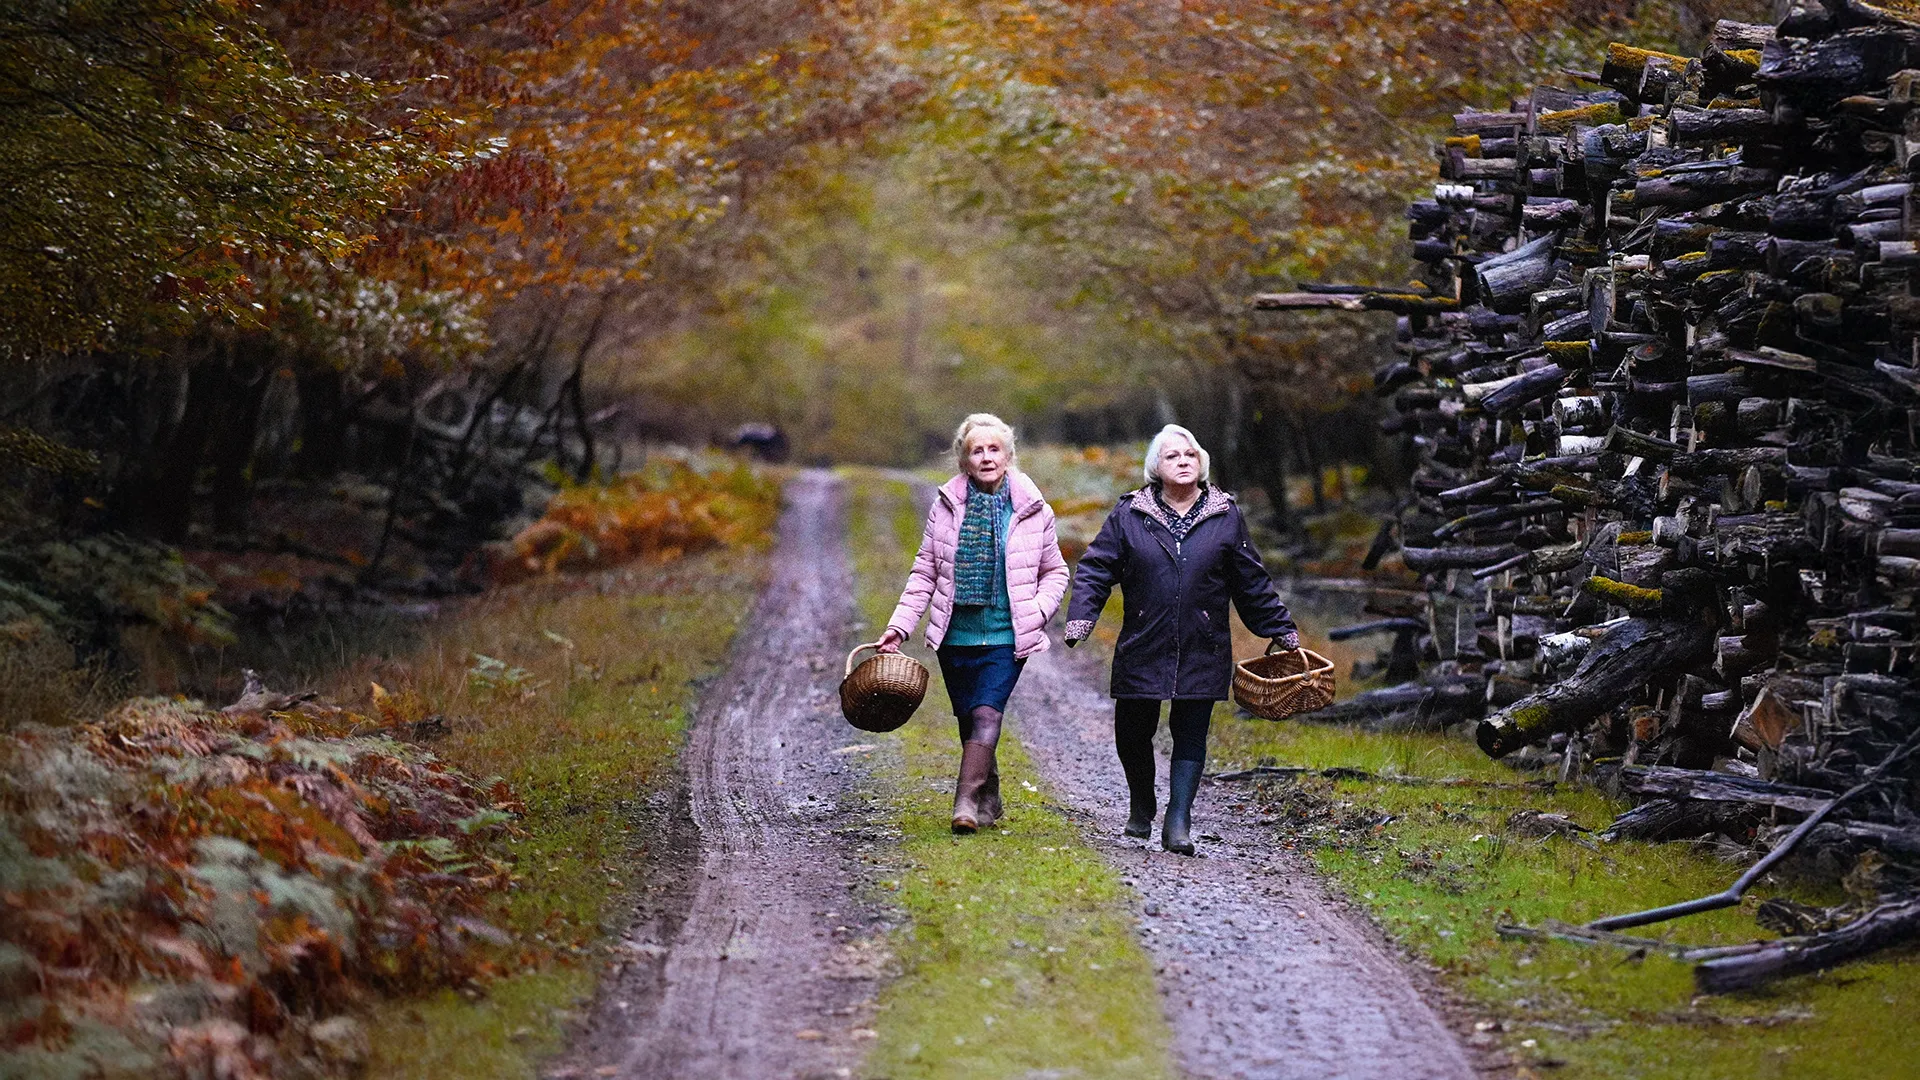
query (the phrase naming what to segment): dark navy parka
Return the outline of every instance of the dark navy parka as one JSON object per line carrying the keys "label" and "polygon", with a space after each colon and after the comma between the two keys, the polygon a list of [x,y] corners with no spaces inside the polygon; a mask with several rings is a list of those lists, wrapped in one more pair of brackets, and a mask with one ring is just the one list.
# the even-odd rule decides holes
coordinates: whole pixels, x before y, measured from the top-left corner
{"label": "dark navy parka", "polygon": [[1122,591],[1124,615],[1113,664],[1111,695],[1118,698],[1225,700],[1229,695],[1233,663],[1228,607],[1230,600],[1252,633],[1290,646],[1297,641],[1297,629],[1252,543],[1243,517],[1232,495],[1209,485],[1198,519],[1182,542],[1177,540],[1151,488],[1142,488],[1122,498],[1080,560],[1074,574],[1066,637],[1076,640],[1088,635],[1116,585]]}

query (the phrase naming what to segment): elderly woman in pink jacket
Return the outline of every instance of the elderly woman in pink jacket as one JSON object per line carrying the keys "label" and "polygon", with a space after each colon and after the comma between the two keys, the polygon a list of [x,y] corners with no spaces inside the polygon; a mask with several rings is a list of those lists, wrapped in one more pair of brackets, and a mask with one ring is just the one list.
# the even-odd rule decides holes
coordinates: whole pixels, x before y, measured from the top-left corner
{"label": "elderly woman in pink jacket", "polygon": [[925,641],[935,649],[958,725],[963,751],[950,824],[955,833],[970,833],[1000,817],[1002,810],[995,754],[1006,704],[1027,658],[1048,648],[1045,628],[1059,607],[1070,576],[1057,540],[1054,514],[1033,482],[1015,468],[1014,432],[997,417],[985,413],[969,415],[955,432],[954,451],[962,472],[938,488],[907,583],[878,647],[895,652],[930,608]]}

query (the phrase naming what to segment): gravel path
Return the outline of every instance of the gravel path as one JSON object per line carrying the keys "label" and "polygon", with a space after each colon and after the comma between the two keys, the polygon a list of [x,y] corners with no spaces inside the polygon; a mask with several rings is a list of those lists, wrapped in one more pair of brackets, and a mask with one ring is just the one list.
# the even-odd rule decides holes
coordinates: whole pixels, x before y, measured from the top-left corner
{"label": "gravel path", "polygon": [[[1376,928],[1327,890],[1310,867],[1272,842],[1270,831],[1238,822],[1217,807],[1219,790],[1205,783],[1194,808],[1200,858],[1175,855],[1122,835],[1126,806],[1125,782],[1112,746],[1112,702],[1104,693],[1105,667],[1059,646],[1030,660],[1011,704],[1014,734],[1027,746],[1056,792],[1086,817],[1089,838],[1140,896],[1140,934],[1156,965],[1164,1007],[1175,1033],[1175,1057],[1190,1078],[1380,1078],[1384,1080],[1462,1080],[1476,1075],[1467,1054]],[[1164,802],[1167,760],[1159,761],[1160,796]]]}
{"label": "gravel path", "polygon": [[[850,1077],[865,1043],[871,993],[888,960],[877,944],[877,913],[860,910],[854,892],[864,879],[859,850],[873,811],[858,793],[860,754],[834,754],[860,734],[839,720],[836,690],[853,617],[851,572],[845,554],[841,485],[830,473],[810,471],[789,482],[771,579],[733,647],[727,669],[705,692],[685,752],[691,827],[667,828],[654,850],[664,884],[643,901],[626,945],[633,958],[603,988],[588,1029],[551,1076],[676,1077],[749,1080]],[[691,874],[675,874],[674,859],[698,864]],[[682,813],[662,813],[669,824]]]}

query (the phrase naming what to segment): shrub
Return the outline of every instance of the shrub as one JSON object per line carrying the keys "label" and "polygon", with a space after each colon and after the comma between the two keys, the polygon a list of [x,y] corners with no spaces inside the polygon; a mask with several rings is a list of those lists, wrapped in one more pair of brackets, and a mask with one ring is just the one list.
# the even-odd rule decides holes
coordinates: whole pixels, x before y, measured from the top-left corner
{"label": "shrub", "polygon": [[484,785],[382,732],[381,721],[325,705],[262,694],[256,690],[223,712],[165,699],[134,699],[99,722],[63,728],[27,726],[0,738],[0,1075],[154,1074],[166,1063],[191,1074],[243,1076],[321,1070],[358,1044],[344,1008],[369,990],[406,991],[484,977],[491,968],[471,939],[505,940],[479,918],[483,902],[509,883],[509,870],[486,850],[518,806],[502,781]]}
{"label": "shrub", "polygon": [[744,465],[707,474],[679,461],[658,464],[605,484],[568,486],[551,500],[543,516],[498,550],[491,569],[496,580],[508,582],[540,574],[611,566],[637,558],[670,561],[688,553],[715,547],[755,543],[767,536],[778,514],[778,484]]}

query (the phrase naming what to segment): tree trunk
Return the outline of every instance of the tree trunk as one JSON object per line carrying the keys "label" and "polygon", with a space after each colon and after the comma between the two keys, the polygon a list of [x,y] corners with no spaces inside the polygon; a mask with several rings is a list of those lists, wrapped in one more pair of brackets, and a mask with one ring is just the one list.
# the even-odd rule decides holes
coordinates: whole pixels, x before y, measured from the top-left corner
{"label": "tree trunk", "polygon": [[208,443],[217,422],[229,381],[224,365],[217,359],[203,358],[188,368],[185,406],[177,423],[158,434],[146,465],[124,479],[116,496],[116,517],[127,530],[170,542],[184,542],[191,526],[195,483]]}
{"label": "tree trunk", "polygon": [[1248,478],[1267,493],[1272,515],[1272,526],[1284,534],[1297,536],[1298,528],[1287,494],[1288,475],[1282,445],[1284,423],[1280,411],[1270,405],[1250,410],[1245,430],[1247,454]]}
{"label": "tree trunk", "polygon": [[211,504],[215,532],[241,537],[247,531],[253,486],[251,465],[259,428],[260,412],[270,380],[271,370],[268,340],[262,335],[250,335],[230,345],[226,368],[228,385],[219,425],[211,436],[208,449],[209,463],[213,468]]}
{"label": "tree trunk", "polygon": [[344,467],[348,421],[343,372],[328,363],[297,375],[297,388],[300,416],[300,446],[294,465],[297,475],[310,480],[321,480],[332,476]]}

